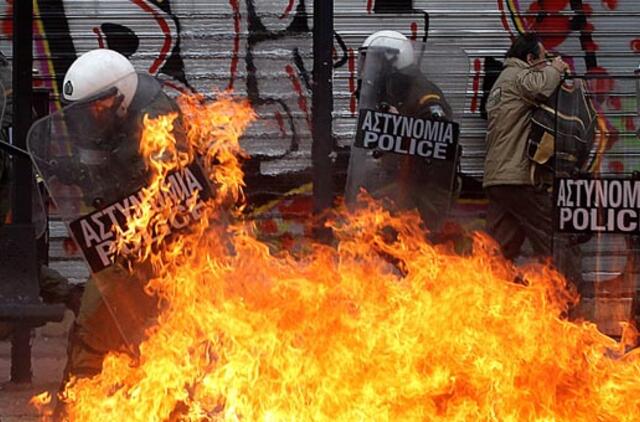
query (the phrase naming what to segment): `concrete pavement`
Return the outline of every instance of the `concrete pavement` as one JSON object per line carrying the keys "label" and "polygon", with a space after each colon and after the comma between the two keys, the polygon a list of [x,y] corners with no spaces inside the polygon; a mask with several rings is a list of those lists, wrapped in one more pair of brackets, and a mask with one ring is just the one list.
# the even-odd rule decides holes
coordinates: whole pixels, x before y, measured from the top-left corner
{"label": "concrete pavement", "polygon": [[37,411],[28,403],[32,396],[47,391],[55,393],[62,377],[62,373],[66,360],[66,350],[68,329],[73,319],[73,315],[68,311],[62,323],[48,324],[35,330],[32,339],[32,365],[33,379],[31,384],[25,385],[17,385],[10,382],[10,361],[11,345],[9,341],[0,341],[0,422],[34,422],[40,420]]}

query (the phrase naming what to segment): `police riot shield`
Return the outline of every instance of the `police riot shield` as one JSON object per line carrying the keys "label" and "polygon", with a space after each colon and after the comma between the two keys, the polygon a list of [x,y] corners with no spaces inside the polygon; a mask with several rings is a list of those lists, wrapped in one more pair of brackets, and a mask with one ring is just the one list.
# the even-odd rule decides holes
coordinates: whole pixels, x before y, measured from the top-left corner
{"label": "police riot shield", "polygon": [[[552,165],[554,177],[554,259],[560,269],[578,288],[581,299],[573,313],[574,318],[595,322],[603,333],[616,337],[622,335],[622,323],[635,322],[638,315],[637,298],[639,269],[640,203],[640,145],[638,134],[638,104],[636,96],[636,82],[630,73],[622,78],[607,80],[571,77],[562,84],[547,106],[553,108],[552,130],[542,130],[537,158],[547,166]],[[604,81],[610,89],[602,90]]]}
{"label": "police riot shield", "polygon": [[359,96],[356,136],[351,149],[344,200],[349,208],[357,206],[362,191],[394,210],[417,210],[429,232],[437,232],[443,224],[457,189],[456,178],[461,149],[458,142],[468,73],[468,58],[462,51],[455,48],[379,37],[367,48],[360,72],[361,82]]}
{"label": "police riot shield", "polygon": [[[12,205],[11,202],[15,196],[11,191],[15,187],[14,179],[11,175],[13,162],[11,148],[12,141],[11,132],[11,128],[13,124],[13,118],[11,84],[11,67],[0,65],[0,142],[5,143],[5,148],[0,148],[0,219],[4,220]],[[35,237],[40,238],[45,235],[47,228],[48,221],[45,204],[40,189],[39,180],[35,177],[32,182],[31,197],[32,219]],[[15,153],[19,153],[20,149],[14,149]],[[8,155],[4,150],[11,151]]]}
{"label": "police riot shield", "polygon": [[[143,114],[164,114],[162,109],[167,103],[159,84],[146,84],[147,88],[157,92],[139,93],[144,81],[137,80],[138,90],[125,115],[123,107],[124,98],[114,86],[96,93],[85,100],[75,102],[34,123],[28,135],[28,147],[34,163],[56,206],[56,215],[65,221],[69,232],[81,251],[91,271],[91,275],[113,316],[126,343],[133,347],[142,340],[144,332],[157,314],[157,300],[145,292],[145,285],[154,272],[148,263],[132,260],[116,247],[117,234],[125,231],[131,218],[140,215],[142,206],[152,200],[153,210],[168,198],[148,198],[145,192],[152,176],[148,166],[140,152]],[[196,195],[198,201],[204,201],[211,195],[205,176],[195,162],[170,174],[172,203],[186,201]],[[140,102],[140,98],[151,98],[151,103]],[[138,78],[135,73],[126,77]],[[160,98],[160,109],[155,105]]]}
{"label": "police riot shield", "polygon": [[7,98],[10,93],[6,90],[5,86],[5,82],[4,82],[2,77],[0,75],[0,89],[1,93],[0,100],[0,121],[2,125],[2,130],[11,123],[10,120],[5,123],[5,113],[7,110],[7,102],[8,104]]}
{"label": "police riot shield", "polygon": [[[8,198],[11,198],[10,186],[8,182],[9,164],[9,156],[0,147],[0,224],[4,223],[7,214],[9,213],[10,205]],[[7,95],[2,78],[2,74],[0,71],[0,108],[1,112],[0,117],[0,142],[8,142],[8,138],[7,134],[8,124],[5,123],[5,111],[7,103]]]}

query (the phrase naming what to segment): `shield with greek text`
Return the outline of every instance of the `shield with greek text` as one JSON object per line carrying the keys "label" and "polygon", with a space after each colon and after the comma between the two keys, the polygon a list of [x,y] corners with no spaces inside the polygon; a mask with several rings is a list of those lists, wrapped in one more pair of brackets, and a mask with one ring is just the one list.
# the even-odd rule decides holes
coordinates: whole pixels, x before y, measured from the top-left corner
{"label": "shield with greek text", "polygon": [[435,233],[439,231],[449,216],[449,210],[459,188],[456,177],[461,155],[459,140],[461,118],[464,110],[464,93],[467,86],[468,58],[463,51],[455,48],[380,37],[367,48],[361,75],[356,135],[352,144],[344,199],[349,207],[357,207],[364,192],[394,210],[414,210],[418,212],[428,230]]}
{"label": "shield with greek text", "polygon": [[[34,123],[28,135],[28,147],[34,163],[54,202],[56,217],[65,221],[69,232],[81,251],[91,271],[91,276],[100,291],[118,326],[127,345],[135,352],[137,344],[143,339],[145,328],[154,321],[158,308],[157,300],[145,291],[146,284],[154,275],[153,265],[141,258],[140,247],[162,248],[162,242],[174,241],[181,232],[200,219],[203,206],[212,193],[206,177],[196,160],[185,161],[163,176],[162,189],[155,193],[149,187],[156,179],[153,168],[143,157],[141,143],[144,117],[153,118],[177,111],[177,106],[163,94],[159,83],[146,74],[137,80],[138,90],[124,114],[121,106],[123,99],[115,86],[103,89],[86,99],[69,104],[60,110]],[[154,227],[144,241],[124,243],[119,241],[135,219],[162,212],[170,206],[175,212],[164,226]],[[172,133],[175,138],[176,151],[184,151],[185,143],[179,130],[180,125],[176,124]],[[162,156],[162,160],[170,160],[178,156],[177,152],[172,156]],[[126,77],[139,77],[135,73]]]}
{"label": "shield with greek text", "polygon": [[[578,289],[582,299],[573,312],[575,318],[583,318],[595,322],[603,333],[614,336],[621,336],[623,323],[636,322],[638,315],[638,305],[640,234],[640,142],[638,135],[638,107],[635,76],[630,72],[620,78],[607,81],[615,88],[606,93],[591,91],[587,88],[603,81],[587,78],[569,77],[549,100],[535,113],[529,144],[530,156],[535,162],[534,181],[543,188],[552,185],[554,210],[553,220],[554,224],[553,255],[556,265]],[[604,104],[617,104],[614,110]]]}

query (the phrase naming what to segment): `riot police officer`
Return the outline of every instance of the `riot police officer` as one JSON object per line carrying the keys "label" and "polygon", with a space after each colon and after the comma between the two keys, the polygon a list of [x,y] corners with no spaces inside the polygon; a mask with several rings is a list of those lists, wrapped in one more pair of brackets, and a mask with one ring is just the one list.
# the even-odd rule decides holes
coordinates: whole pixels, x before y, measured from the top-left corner
{"label": "riot police officer", "polygon": [[[347,204],[355,204],[361,187],[375,198],[385,201],[389,199],[395,208],[403,210],[417,209],[426,227],[433,232],[440,229],[451,203],[455,187],[457,162],[460,154],[459,146],[450,160],[445,161],[409,155],[404,156],[378,150],[364,150],[354,145],[350,159],[347,184],[345,195]],[[359,110],[370,109],[421,119],[451,121],[453,116],[452,110],[442,91],[422,70],[420,53],[404,35],[395,31],[378,31],[367,38],[359,49]]]}
{"label": "riot police officer", "polygon": [[[73,152],[64,160],[51,160],[45,165],[56,166],[47,170],[56,176],[50,178],[49,190],[56,189],[55,184],[60,184],[65,189],[75,188],[82,197],[82,204],[58,202],[59,212],[63,214],[77,212],[78,208],[86,207],[97,210],[131,193],[143,185],[148,176],[146,167],[139,153],[139,142],[143,127],[143,117],[147,115],[152,118],[172,112],[179,113],[179,109],[175,102],[164,93],[158,80],[146,73],[136,72],[131,62],[118,52],[107,49],[96,49],[82,55],[72,63],[64,78],[63,99],[67,104],[62,112],[66,132],[77,134],[66,145]],[[93,376],[101,371],[103,357],[107,352],[124,349],[126,345],[119,325],[112,308],[97,285],[95,274],[87,282],[79,311],[70,333],[68,348],[68,359],[64,376],[67,381],[70,376],[79,377]],[[35,156],[45,156],[50,147],[45,146],[42,151],[35,151]],[[178,119],[175,123],[177,132],[180,125]]]}

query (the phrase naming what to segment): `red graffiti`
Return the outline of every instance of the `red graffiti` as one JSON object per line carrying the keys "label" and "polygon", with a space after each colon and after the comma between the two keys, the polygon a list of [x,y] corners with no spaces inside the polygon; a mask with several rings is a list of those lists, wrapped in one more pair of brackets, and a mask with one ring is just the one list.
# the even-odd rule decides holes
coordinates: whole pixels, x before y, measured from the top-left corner
{"label": "red graffiti", "polygon": [[631,132],[636,132],[636,125],[634,121],[634,118],[629,116],[625,116],[624,119],[625,127],[626,131]]}
{"label": "red graffiti", "polygon": [[[592,38],[589,38],[585,40],[582,44],[584,51],[588,53],[592,53],[598,51],[599,49],[599,45],[594,42]],[[588,23],[585,25],[584,32],[590,34],[594,33],[594,28],[592,24]]]}
{"label": "red graffiti", "polygon": [[625,168],[624,163],[618,160],[616,160],[608,163],[609,171],[615,173],[623,173]]}
{"label": "red graffiti", "polygon": [[93,27],[92,30],[96,35],[97,36],[98,44],[99,48],[104,48],[104,40],[102,36],[102,34],[99,28],[97,27]]}
{"label": "red graffiti", "polygon": [[634,38],[630,43],[631,50],[635,53],[640,53],[640,38]]}
{"label": "red graffiti", "polygon": [[313,206],[312,202],[308,201],[308,198],[302,197],[295,197],[284,200],[280,203],[277,208],[282,215],[286,215],[292,218],[299,217],[297,218],[303,217],[309,215],[313,212]]}
{"label": "red graffiti", "polygon": [[79,251],[77,244],[70,238],[66,237],[63,241],[63,248],[68,257],[69,256],[77,255]]}
{"label": "red graffiti", "polygon": [[373,9],[373,0],[367,0],[367,13],[370,14],[372,13]]}
{"label": "red graffiti", "polygon": [[602,4],[607,8],[610,10],[614,10],[617,8],[618,4],[618,0],[601,0]]}
{"label": "red graffiti", "polygon": [[[594,31],[594,26],[585,19],[592,16],[593,11],[590,5],[581,3],[579,9],[575,10],[571,8],[571,2],[568,0],[539,0],[531,4],[527,12],[523,17],[527,30],[534,31],[538,33],[542,39],[543,43],[547,49],[554,49],[564,42],[572,31],[576,29],[574,26],[576,16],[584,16],[585,20],[581,24],[579,30],[581,34],[581,45],[583,50],[587,53],[595,53],[599,48],[591,36]],[[568,14],[572,9],[575,15]]]}
{"label": "red graffiti", "polygon": [[306,120],[309,126],[311,125],[311,119],[309,113],[307,101],[302,89],[302,85],[292,66],[288,64],[285,68],[288,75],[290,79],[295,92],[298,96],[298,105],[301,111],[303,111]]}
{"label": "red graffiti", "polygon": [[268,220],[257,220],[256,224],[258,227],[259,232],[266,234],[273,234],[277,233],[278,229],[278,227],[274,219],[270,219]]}
{"label": "red graffiti", "polygon": [[230,78],[229,82],[227,86],[227,90],[233,90],[235,78],[237,72],[237,68],[239,60],[240,38],[240,27],[241,19],[240,8],[238,0],[229,0],[229,3],[233,11],[234,27],[234,36],[232,57],[230,67]]}
{"label": "red graffiti", "polygon": [[293,8],[294,2],[294,0],[289,0],[288,4],[283,13],[280,17],[278,18],[283,19],[289,16],[290,13]]}
{"label": "red graffiti", "polygon": [[348,54],[348,65],[349,77],[348,81],[349,85],[349,90],[351,94],[350,101],[350,111],[352,115],[355,115],[356,110],[357,106],[356,91],[357,87],[356,80],[355,55],[353,49],[349,47]]}
{"label": "red graffiti", "polygon": [[599,66],[587,70],[587,75],[593,76],[597,76],[597,78],[589,80],[588,83],[589,91],[596,96],[608,94],[613,88],[615,83],[613,79],[607,77],[609,72],[604,68]]}
{"label": "red graffiti", "polygon": [[164,35],[164,41],[160,53],[149,69],[149,73],[154,74],[158,71],[159,67],[163,64],[170,51],[172,44],[172,38],[170,28],[165,19],[161,16],[150,6],[142,0],[130,0],[136,5],[146,12],[152,15],[160,27]]}
{"label": "red graffiti", "polygon": [[508,31],[510,39],[513,41],[514,40],[514,36],[512,32],[510,31],[509,30],[509,26],[506,15],[503,2],[502,0],[498,0],[498,7],[500,12],[501,22],[503,26],[504,29]]}
{"label": "red graffiti", "polygon": [[412,22],[410,27],[411,35],[410,34],[410,39],[415,41],[417,39],[418,33],[418,25],[416,22]]}
{"label": "red graffiti", "polygon": [[588,70],[588,75],[593,76],[597,76],[597,79],[593,79],[594,83],[593,86],[590,86],[590,92],[597,94],[601,94],[609,92],[613,87],[614,82],[613,79],[607,78],[608,72],[605,68],[599,66]]}
{"label": "red graffiti", "polygon": [[286,136],[284,121],[282,114],[278,111],[276,111],[275,114],[275,118],[277,122],[280,132],[281,136],[284,137]]}
{"label": "red graffiti", "polygon": [[295,246],[295,241],[291,233],[287,232],[281,235],[279,239],[281,243],[283,250],[293,250]]}
{"label": "red graffiti", "polygon": [[620,135],[619,131],[608,122],[607,124],[608,136],[607,144],[605,147],[605,151],[609,151],[619,140],[620,139]]}
{"label": "red graffiti", "polygon": [[6,0],[7,6],[6,13],[2,20],[2,31],[11,41],[13,34],[13,22],[12,18],[13,14],[13,0]]}
{"label": "red graffiti", "polygon": [[607,103],[609,107],[610,108],[614,110],[621,110],[622,108],[622,102],[620,97],[618,96],[612,96],[607,99]]}
{"label": "red graffiti", "polygon": [[190,92],[188,89],[183,86],[167,80],[162,80],[162,85],[170,89],[172,89],[181,94],[189,94]]}
{"label": "red graffiti", "polygon": [[570,6],[569,0],[545,0],[544,2],[539,0],[530,5],[524,18],[525,24],[528,30],[537,32],[541,37],[545,46],[549,49],[555,48],[565,41],[571,31],[571,17],[561,13]]}
{"label": "red graffiti", "polygon": [[478,104],[480,81],[482,66],[481,59],[477,58],[474,61],[474,67],[473,88],[472,86],[473,92],[473,96],[471,102],[471,112],[475,113],[478,109]]}

